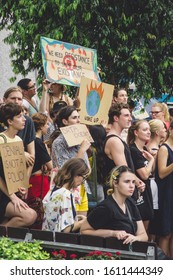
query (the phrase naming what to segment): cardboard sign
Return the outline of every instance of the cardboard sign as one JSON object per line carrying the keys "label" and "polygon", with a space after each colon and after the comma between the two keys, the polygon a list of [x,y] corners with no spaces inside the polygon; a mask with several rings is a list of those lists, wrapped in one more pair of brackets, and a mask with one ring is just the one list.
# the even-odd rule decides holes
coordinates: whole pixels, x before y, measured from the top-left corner
{"label": "cardboard sign", "polygon": [[113,85],[108,84],[92,80],[88,78],[82,76],[81,80],[81,84],[79,92],[79,96],[81,103],[80,107],[81,109],[79,113],[80,115],[80,119],[81,123],[84,123],[90,125],[96,125],[101,123],[101,121],[108,121],[108,112],[112,102],[114,87]]}
{"label": "cardboard sign", "polygon": [[94,142],[92,137],[91,136],[89,131],[86,126],[87,125],[81,124],[74,124],[76,125],[72,125],[60,128],[61,131],[66,140],[69,147],[70,147],[81,144],[84,139],[88,139],[89,142]]}
{"label": "cardboard sign", "polygon": [[23,141],[18,141],[20,142],[16,142],[0,144],[0,151],[4,170],[5,178],[9,194],[11,194],[17,192],[20,187],[27,188],[29,187],[29,178],[27,178],[26,167],[26,162],[24,152]]}
{"label": "cardboard sign", "polygon": [[81,46],[67,43],[44,37],[41,37],[41,45],[42,59],[44,71],[46,77],[49,81],[74,86],[80,86],[81,76],[85,76],[97,80],[101,80],[97,71],[97,50],[93,49],[86,48]]}

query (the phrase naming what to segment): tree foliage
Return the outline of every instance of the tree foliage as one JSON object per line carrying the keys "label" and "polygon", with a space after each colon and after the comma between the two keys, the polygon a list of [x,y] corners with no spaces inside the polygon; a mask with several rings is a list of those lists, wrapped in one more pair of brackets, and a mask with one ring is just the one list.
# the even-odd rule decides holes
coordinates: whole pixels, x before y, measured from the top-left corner
{"label": "tree foliage", "polygon": [[51,0],[47,1],[43,0],[7,0],[1,0],[0,5],[1,16],[0,23],[0,29],[7,28],[9,31],[9,36],[4,41],[12,46],[11,56],[14,75],[19,73],[25,76],[32,70],[37,69],[39,79],[43,79],[43,73],[40,44],[40,36],[43,36],[91,48],[97,49],[98,55],[98,63],[101,69],[101,78],[105,82],[117,85],[124,85],[128,87],[129,82],[135,82],[138,96],[144,96],[147,100],[154,96],[158,96],[163,92],[167,92],[172,93],[173,57],[173,2],[170,0],[101,0]]}

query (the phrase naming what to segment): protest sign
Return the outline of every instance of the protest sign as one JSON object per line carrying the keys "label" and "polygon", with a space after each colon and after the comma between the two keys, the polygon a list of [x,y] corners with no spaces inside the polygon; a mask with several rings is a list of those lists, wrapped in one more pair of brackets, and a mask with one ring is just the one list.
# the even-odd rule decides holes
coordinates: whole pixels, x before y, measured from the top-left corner
{"label": "protest sign", "polygon": [[132,114],[135,119],[139,119],[140,120],[145,119],[149,117],[149,115],[145,109],[142,103],[140,102],[142,101],[136,101],[135,105],[136,103],[134,110],[133,108]]}
{"label": "protest sign", "polygon": [[17,192],[20,187],[27,188],[29,187],[29,179],[27,178],[26,167],[26,162],[24,152],[23,141],[18,141],[20,142],[15,142],[0,144],[0,152],[1,154],[4,171],[7,187],[9,194],[11,194]]}
{"label": "protest sign", "polygon": [[80,108],[81,110],[79,111],[80,115],[80,119],[81,123],[89,124],[90,125],[96,125],[101,123],[101,121],[108,121],[108,112],[112,102],[113,92],[114,90],[114,86],[112,85],[100,82],[84,77],[82,77],[81,80],[81,84],[79,92],[79,96],[81,103]]}
{"label": "protest sign", "polygon": [[81,144],[84,139],[88,139],[89,142],[94,142],[92,137],[91,137],[90,133],[85,124],[74,124],[76,125],[72,125],[60,128],[61,131],[66,140],[69,147],[70,147]]}
{"label": "protest sign", "polygon": [[97,52],[95,49],[91,49],[76,45],[44,37],[41,37],[41,45],[42,59],[44,71],[46,77],[49,81],[79,87],[80,83],[81,76],[85,76],[96,80],[100,80],[99,75],[97,71]]}

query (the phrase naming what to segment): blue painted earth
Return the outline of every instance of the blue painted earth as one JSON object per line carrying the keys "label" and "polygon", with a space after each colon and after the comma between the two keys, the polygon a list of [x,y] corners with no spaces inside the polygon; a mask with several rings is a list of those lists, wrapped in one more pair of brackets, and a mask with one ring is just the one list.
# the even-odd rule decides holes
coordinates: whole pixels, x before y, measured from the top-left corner
{"label": "blue painted earth", "polygon": [[86,107],[87,113],[89,116],[93,116],[96,115],[99,109],[100,105],[100,97],[98,92],[94,90],[91,90],[88,95],[86,99]]}

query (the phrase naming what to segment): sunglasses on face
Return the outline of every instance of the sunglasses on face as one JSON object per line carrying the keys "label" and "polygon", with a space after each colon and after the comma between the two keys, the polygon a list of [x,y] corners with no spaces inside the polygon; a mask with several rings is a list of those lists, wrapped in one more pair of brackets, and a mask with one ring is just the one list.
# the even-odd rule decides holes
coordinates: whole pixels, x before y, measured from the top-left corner
{"label": "sunglasses on face", "polygon": [[34,84],[28,87],[27,86],[27,90],[34,89],[36,85],[35,86],[35,82]]}

